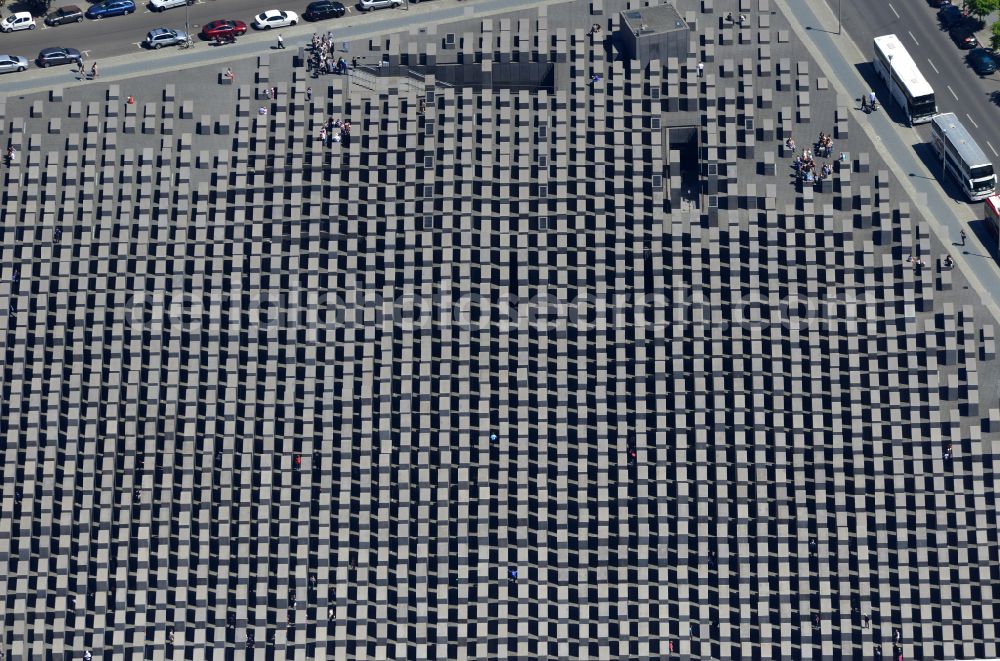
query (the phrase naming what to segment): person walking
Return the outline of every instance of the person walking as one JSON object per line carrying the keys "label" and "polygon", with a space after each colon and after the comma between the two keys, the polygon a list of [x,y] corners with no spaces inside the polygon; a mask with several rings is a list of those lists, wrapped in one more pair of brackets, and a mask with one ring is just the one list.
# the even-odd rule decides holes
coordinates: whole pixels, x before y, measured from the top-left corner
{"label": "person walking", "polygon": [[869,104],[872,111],[877,111],[877,102],[876,93],[872,90],[869,94]]}
{"label": "person walking", "polygon": [[284,41],[282,35],[279,34],[277,37],[277,48],[280,49],[285,49]]}
{"label": "person walking", "polygon": [[96,61],[91,65],[90,78],[91,80],[95,80],[98,76],[97,62]]}
{"label": "person walking", "polygon": [[870,112],[869,111],[868,98],[866,94],[862,94],[861,99],[861,110],[866,113]]}
{"label": "person walking", "polygon": [[697,64],[698,78],[703,77],[704,73],[704,63],[700,62]]}
{"label": "person walking", "polygon": [[865,614],[863,618],[863,628],[866,629],[870,627],[870,614]]}
{"label": "person walking", "polygon": [[81,80],[86,80],[86,70],[82,59],[77,61],[78,65],[78,75]]}
{"label": "person walking", "polygon": [[963,228],[960,232],[960,236],[961,246],[965,247],[966,243],[966,233]]}
{"label": "person walking", "polygon": [[313,92],[311,86],[306,88],[305,96],[307,101],[311,101],[312,99]]}

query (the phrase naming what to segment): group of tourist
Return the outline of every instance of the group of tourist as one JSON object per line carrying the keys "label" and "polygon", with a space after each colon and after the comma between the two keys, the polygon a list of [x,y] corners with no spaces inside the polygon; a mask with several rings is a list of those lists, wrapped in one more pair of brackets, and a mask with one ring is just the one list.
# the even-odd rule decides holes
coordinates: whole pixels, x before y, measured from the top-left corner
{"label": "group of tourist", "polygon": [[815,146],[816,153],[822,157],[829,158],[832,152],[833,146],[832,136],[823,132],[820,132],[818,140]]}
{"label": "group of tourist", "polygon": [[[335,59],[335,45],[332,31],[321,36],[314,32],[311,39],[311,55],[307,64],[308,69],[314,71],[316,75],[332,73],[345,74],[348,70],[348,62],[342,57]],[[351,64],[351,68],[356,68],[356,57]]]}
{"label": "group of tourist", "polygon": [[351,126],[350,121],[337,118],[330,117],[325,124],[320,127],[319,136],[319,140],[322,146],[326,147],[334,143],[338,143],[342,142],[346,145],[350,143]]}
{"label": "group of tourist", "polygon": [[[807,182],[812,182],[825,179],[832,175],[833,169],[829,164],[824,162],[818,170],[813,150],[803,149],[801,154],[796,155],[793,164],[797,179]],[[828,157],[832,152],[833,147],[832,138],[821,132],[819,138],[814,146],[816,154]],[[794,139],[790,136],[786,141],[785,145],[787,149],[794,153],[797,149]]]}

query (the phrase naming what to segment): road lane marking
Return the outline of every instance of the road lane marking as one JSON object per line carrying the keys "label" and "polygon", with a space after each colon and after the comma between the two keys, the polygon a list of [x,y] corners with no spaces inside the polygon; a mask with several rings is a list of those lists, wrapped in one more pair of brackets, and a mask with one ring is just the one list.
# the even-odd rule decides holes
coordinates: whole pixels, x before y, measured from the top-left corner
{"label": "road lane marking", "polygon": [[1000,156],[1000,155],[997,151],[992,145],[989,141],[987,141],[987,145],[988,145],[995,156]]}
{"label": "road lane marking", "polygon": [[911,37],[917,46],[919,46],[919,42],[917,41],[915,37],[911,31],[908,31],[908,33]]}
{"label": "road lane marking", "polygon": [[974,127],[978,129],[979,128],[975,121],[970,117],[972,116],[967,113],[967,116],[969,120],[974,126]]}
{"label": "road lane marking", "polygon": [[958,101],[958,97],[957,96],[950,86],[947,86],[947,88],[952,95],[956,101]]}
{"label": "road lane marking", "polygon": [[934,70],[936,74],[939,74],[939,72],[936,67],[930,59],[928,57],[928,62],[930,65]]}
{"label": "road lane marking", "polygon": [[900,17],[900,16],[891,3],[887,3],[888,5],[895,15],[898,20]]}

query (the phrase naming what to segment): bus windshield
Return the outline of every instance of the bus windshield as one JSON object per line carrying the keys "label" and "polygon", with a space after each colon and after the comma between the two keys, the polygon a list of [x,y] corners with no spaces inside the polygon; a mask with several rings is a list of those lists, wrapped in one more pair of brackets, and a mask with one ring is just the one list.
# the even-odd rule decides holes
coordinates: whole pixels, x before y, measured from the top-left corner
{"label": "bus windshield", "polygon": [[972,184],[972,190],[976,192],[980,192],[986,190],[992,190],[994,187],[994,179],[981,179],[983,180],[973,181]]}
{"label": "bus windshield", "polygon": [[970,179],[981,179],[993,175],[993,167],[991,163],[986,165],[979,166],[970,168]]}

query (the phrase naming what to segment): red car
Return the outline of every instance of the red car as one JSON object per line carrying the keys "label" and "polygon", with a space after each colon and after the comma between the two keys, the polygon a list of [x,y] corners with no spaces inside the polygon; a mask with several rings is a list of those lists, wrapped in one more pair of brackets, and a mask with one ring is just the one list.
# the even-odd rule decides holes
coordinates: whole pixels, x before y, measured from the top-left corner
{"label": "red car", "polygon": [[247,30],[247,26],[244,22],[237,20],[214,20],[204,25],[201,33],[204,38],[210,40],[220,37],[234,37],[243,35]]}

